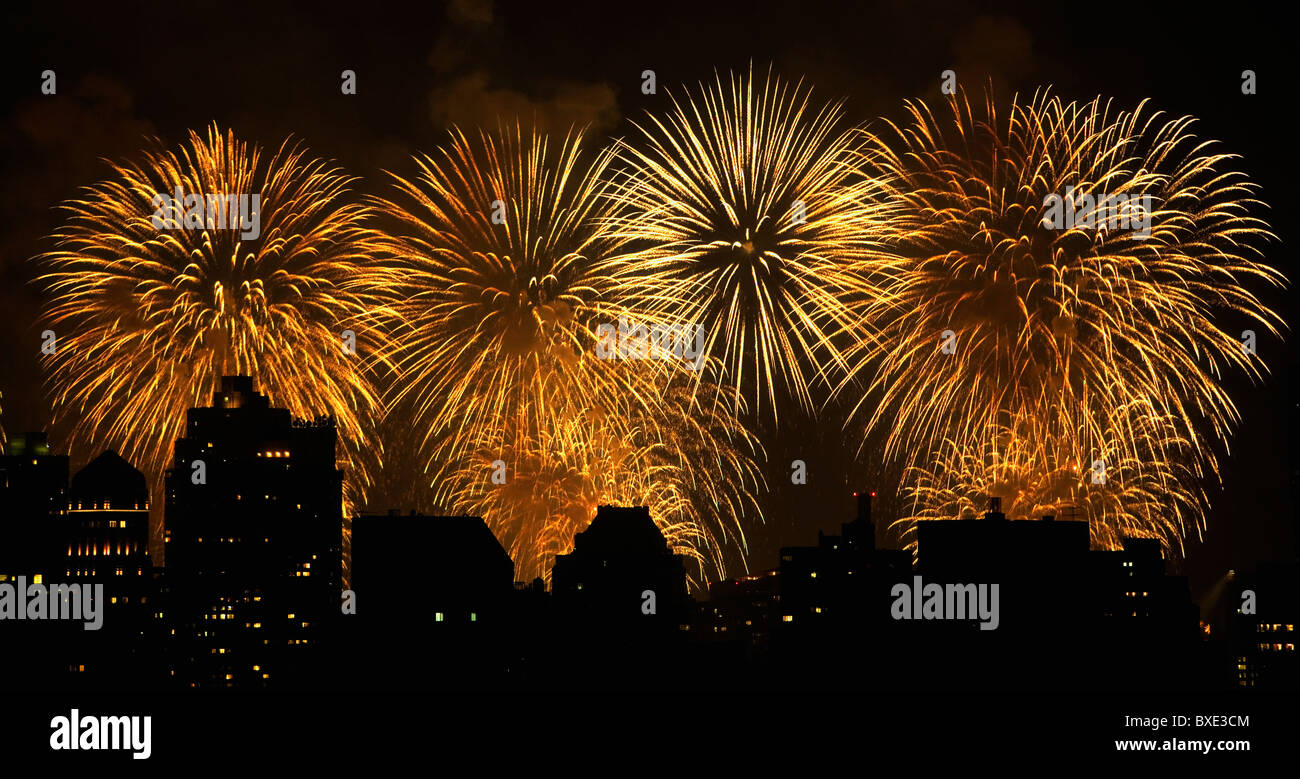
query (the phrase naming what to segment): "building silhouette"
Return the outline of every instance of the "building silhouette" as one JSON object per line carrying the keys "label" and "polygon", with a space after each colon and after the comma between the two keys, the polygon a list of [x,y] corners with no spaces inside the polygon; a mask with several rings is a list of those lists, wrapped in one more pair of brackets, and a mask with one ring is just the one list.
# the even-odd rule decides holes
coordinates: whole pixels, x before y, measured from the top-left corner
{"label": "building silhouette", "polygon": [[63,571],[64,548],[68,530],[67,510],[68,456],[52,454],[45,432],[29,432],[17,435],[8,442],[0,459],[0,582],[22,575],[30,581],[56,580]]}
{"label": "building silhouette", "polygon": [[167,559],[166,595],[159,611],[172,639],[169,673],[177,684],[188,687],[258,687],[299,685],[323,670],[324,648],[341,605],[342,473],[335,465],[336,431],[332,420],[294,421],[287,410],[270,407],[267,397],[254,391],[250,377],[224,377],[210,407],[189,410],[184,437],[176,441],[171,469],[166,474],[165,538]]}
{"label": "building silhouette", "polygon": [[515,621],[514,563],[481,518],[464,516],[364,515],[352,521],[351,589],[355,599],[355,614],[342,616],[355,685],[363,687],[394,688],[410,687],[443,688],[467,684],[494,684],[503,679],[510,661],[511,628]]}
{"label": "building silhouette", "polygon": [[[863,490],[855,493],[856,511],[853,521],[842,523],[840,536],[819,532],[816,546],[781,548],[779,568],[710,585],[709,602],[702,607],[707,618],[700,632],[707,638],[735,643],[745,661],[758,664],[764,675],[779,683],[798,685],[822,681],[822,662],[829,657],[854,657],[854,662],[837,666],[836,683],[862,683],[876,671],[885,640],[893,628],[889,618],[889,594],[892,584],[911,576],[912,559],[906,551],[876,548],[876,529],[872,514],[874,492]],[[734,666],[734,657],[725,657],[717,673]]]}
{"label": "building silhouette", "polygon": [[83,675],[86,686],[107,687],[146,680],[158,670],[158,627],[153,619],[157,581],[149,550],[149,491],[145,476],[113,451],[107,449],[73,476],[69,488],[68,527],[64,576],[70,582],[104,586],[103,627],[69,647],[69,672]]}
{"label": "building silhouette", "polygon": [[[52,453],[45,432],[26,432],[9,439],[0,458],[0,585],[13,588],[15,597],[25,601],[32,586],[46,587],[63,581],[65,544],[68,533],[67,500],[69,457]],[[73,688],[78,684],[81,671],[68,649],[86,638],[81,622],[42,620],[6,620],[0,623],[0,666],[22,672],[6,674],[8,689],[44,690]]]}
{"label": "building silhouette", "polygon": [[69,491],[68,524],[65,575],[101,581],[111,578],[120,581],[146,578],[152,565],[148,542],[149,491],[144,475],[111,450],[107,450],[72,477]]}
{"label": "building silhouette", "polygon": [[685,568],[681,558],[672,551],[645,507],[600,506],[589,527],[575,535],[573,551],[556,557],[551,578],[555,628],[559,639],[553,645],[556,667],[568,669],[563,673],[586,684],[601,685],[613,680],[634,686],[651,685],[674,675],[694,619],[695,605],[687,593]]}
{"label": "building silhouette", "polygon": [[590,526],[575,535],[573,552],[557,556],[551,577],[556,609],[574,619],[583,621],[598,619],[608,624],[643,627],[649,626],[666,631],[678,630],[689,612],[684,564],[672,551],[651,518],[647,507],[600,506]]}
{"label": "building silhouette", "polygon": [[[167,569],[153,568],[148,546],[149,497],[144,476],[114,452],[105,451],[68,481],[66,457],[53,454],[41,433],[11,441],[0,461],[0,579],[105,585],[104,628],[90,633],[74,621],[5,623],[0,660],[28,670],[5,689],[271,688],[437,690],[811,688],[816,689],[951,690],[1296,688],[1297,567],[1277,562],[1226,580],[1222,602],[1232,606],[1226,640],[1208,641],[1184,577],[1174,574],[1158,540],[1127,538],[1119,550],[1093,550],[1087,522],[1007,519],[994,497],[982,519],[920,521],[915,552],[879,548],[871,491],[857,493],[856,513],[837,535],[819,532],[815,545],[783,547],[775,568],[709,584],[707,602],[688,596],[686,570],[645,507],[603,506],[552,568],[550,593],[543,581],[514,582],[514,562],[481,517],[365,514],[352,520],[351,589],[341,601],[342,475],[335,463],[336,432],[330,420],[301,421],[272,406],[247,377],[224,377],[210,407],[190,410],[165,481]],[[984,631],[976,614],[899,616],[897,589],[921,584],[955,588],[998,585],[997,629]]]}
{"label": "building silhouette", "polygon": [[1271,690],[1300,690],[1300,654],[1296,654],[1300,638],[1297,628],[1300,623],[1300,566],[1293,562],[1267,562],[1260,564],[1254,573],[1233,575],[1227,592],[1231,609],[1228,626],[1231,661],[1235,667],[1234,682],[1237,687]]}

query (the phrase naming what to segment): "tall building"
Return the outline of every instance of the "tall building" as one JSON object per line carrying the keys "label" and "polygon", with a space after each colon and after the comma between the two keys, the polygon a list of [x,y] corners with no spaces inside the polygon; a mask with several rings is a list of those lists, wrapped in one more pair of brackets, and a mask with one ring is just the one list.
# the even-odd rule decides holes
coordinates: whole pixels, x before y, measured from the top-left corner
{"label": "tall building", "polygon": [[[44,433],[27,432],[9,439],[0,458],[0,584],[13,589],[19,600],[27,595],[17,591],[18,586],[43,588],[63,581],[67,520],[68,456],[53,454]],[[81,623],[67,620],[6,620],[0,623],[0,667],[22,671],[0,674],[0,689],[37,691],[75,686],[80,668],[71,664],[67,649],[86,639]]]}
{"label": "tall building", "polygon": [[113,580],[120,584],[126,580],[146,578],[152,565],[149,553],[149,490],[144,475],[111,450],[107,450],[72,477],[69,493],[66,576],[98,581]]}
{"label": "tall building", "polygon": [[1258,564],[1256,572],[1231,576],[1228,589],[1228,601],[1232,608],[1228,626],[1230,645],[1236,673],[1235,682],[1238,687],[1296,691],[1300,689],[1300,654],[1297,650],[1300,636],[1300,566],[1293,562],[1266,562]]}
{"label": "tall building", "polygon": [[152,616],[155,606],[155,572],[149,552],[149,491],[145,476],[112,450],[107,450],[73,476],[69,490],[68,527],[64,576],[67,581],[104,586],[103,623],[101,629],[70,648],[69,671],[82,676],[80,683],[89,686],[116,686],[163,681],[153,677],[158,667],[154,653],[159,638]]}
{"label": "tall building", "polygon": [[255,392],[250,377],[224,377],[210,407],[189,410],[184,437],[176,441],[172,466],[166,477],[165,534],[168,596],[158,612],[174,634],[170,673],[181,686],[253,687],[295,685],[325,661],[320,651],[341,609],[342,472],[335,466],[336,430],[332,419],[294,420],[286,409],[271,408],[266,396]]}
{"label": "tall building", "polygon": [[67,525],[68,456],[52,454],[45,433],[27,432],[16,436],[8,442],[0,459],[0,581],[8,581],[21,574],[31,581],[57,579],[64,569],[63,563]]}

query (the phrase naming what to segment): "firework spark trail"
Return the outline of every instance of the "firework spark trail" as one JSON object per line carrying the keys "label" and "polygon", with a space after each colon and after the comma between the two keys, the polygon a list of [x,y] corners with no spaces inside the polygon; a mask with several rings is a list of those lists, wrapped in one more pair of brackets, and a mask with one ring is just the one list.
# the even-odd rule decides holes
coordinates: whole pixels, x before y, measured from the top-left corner
{"label": "firework spark trail", "polygon": [[891,205],[874,194],[878,186],[854,161],[871,154],[859,134],[842,127],[839,104],[816,105],[801,82],[790,85],[777,78],[756,79],[752,70],[672,100],[672,110],[634,125],[640,134],[634,143],[619,142],[612,233],[627,244],[610,269],[634,291],[630,306],[652,321],[702,324],[707,334],[706,353],[723,364],[722,380],[734,386],[732,410],[739,410],[741,401],[776,418],[788,399],[811,412],[821,403],[812,388],[844,364],[834,336],[849,324],[849,302],[867,293],[878,225]]}
{"label": "firework spark trail", "polygon": [[[624,288],[599,265],[618,243],[601,228],[609,206],[603,174],[612,155],[607,151],[584,163],[579,133],[556,141],[515,128],[471,140],[458,131],[435,157],[417,157],[418,176],[412,181],[393,175],[397,197],[375,201],[400,227],[387,244],[387,263],[397,278],[391,361],[397,371],[390,400],[397,418],[410,419],[420,459],[430,477],[438,505],[483,516],[511,550],[521,576],[549,576],[550,557],[569,548],[575,530],[585,526],[600,503],[644,502],[675,549],[720,574],[725,570],[722,549],[744,547],[742,524],[757,515],[753,494],[759,480],[750,458],[757,445],[727,414],[711,409],[695,409],[671,389],[685,369],[680,361],[599,359],[596,355],[597,327],[617,322]],[[714,482],[701,485],[689,454],[709,451]],[[507,485],[491,484],[492,461],[507,462]]]}
{"label": "firework spark trail", "polygon": [[[472,514],[493,518],[493,525],[521,569],[545,574],[555,555],[571,551],[574,535],[586,527],[601,504],[647,506],[670,547],[693,562],[687,574],[696,586],[725,574],[737,550],[745,550],[744,526],[760,519],[750,493],[762,480],[750,461],[736,456],[733,447],[749,438],[733,419],[713,412],[700,403],[684,380],[668,390],[669,400],[658,409],[659,417],[641,425],[622,418],[628,411],[614,408],[615,424],[592,424],[588,419],[574,418],[536,440],[507,441],[496,430],[465,467],[454,472],[449,481],[457,487],[452,503]],[[497,486],[485,478],[497,457],[512,464],[507,483]]]}
{"label": "firework spark trail", "polygon": [[[1124,432],[1124,442],[1113,439],[1078,449],[1085,437],[1070,428],[1054,432],[1038,418],[1023,418],[1010,425],[988,431],[976,451],[951,439],[941,442],[936,456],[925,466],[911,466],[904,475],[903,504],[911,503],[917,512],[893,522],[907,548],[916,553],[916,521],[977,517],[991,495],[1001,498],[1004,513],[1012,520],[1035,519],[1049,514],[1067,519],[1086,518],[1092,524],[1095,543],[1102,548],[1120,548],[1124,537],[1158,537],[1181,551],[1182,530],[1208,500],[1190,466],[1191,444],[1178,436],[1173,420],[1154,417],[1147,403],[1112,410],[1107,429]],[[1098,459],[1106,465],[1101,471],[1093,467]]]}
{"label": "firework spark trail", "polygon": [[[174,440],[183,435],[187,408],[207,406],[223,374],[251,374],[273,403],[300,417],[333,416],[347,462],[347,502],[361,500],[379,458],[369,422],[380,409],[378,396],[355,358],[344,353],[341,332],[354,329],[363,354],[368,334],[365,324],[383,305],[372,293],[384,286],[370,262],[375,234],[363,225],[369,210],[349,199],[350,178],[287,141],[265,164],[259,150],[212,126],[205,137],[191,131],[188,145],[172,152],[159,143],[138,162],[112,163],[112,175],[63,206],[68,219],[53,237],[57,249],[37,258],[45,272],[39,278],[51,295],[43,316],[57,336],[57,353],[43,357],[57,421],[71,423],[70,451],[112,447],[147,474],[157,497]],[[178,187],[186,195],[260,195],[260,234],[251,240],[214,222],[187,230],[155,227],[156,194],[172,195]],[[183,224],[186,205],[162,201],[163,217]]]}
{"label": "firework spark trail", "polygon": [[[1256,187],[1228,166],[1233,158],[1192,135],[1192,118],[1166,120],[1142,104],[1132,112],[1114,112],[1099,99],[1080,105],[1041,93],[999,118],[990,97],[981,115],[972,110],[964,94],[953,97],[938,119],[925,103],[909,103],[911,122],[883,139],[873,137],[862,167],[886,183],[887,196],[901,205],[887,228],[893,258],[875,297],[859,310],[859,329],[873,333],[850,352],[855,371],[838,391],[868,386],[854,409],[874,430],[887,430],[886,456],[919,469],[924,481],[903,489],[920,500],[916,515],[933,514],[940,504],[927,461],[937,456],[946,469],[970,468],[960,479],[974,485],[1002,478],[989,457],[992,435],[1034,420],[1035,432],[1054,441],[1047,449],[1030,446],[1014,457],[1023,477],[1043,479],[1060,465],[1046,456],[1053,451],[1090,463],[1104,448],[1141,483],[1133,488],[1153,492],[1135,506],[1116,503],[1094,517],[1094,543],[1113,546],[1122,532],[1156,535],[1172,549],[1203,526],[1206,500],[1192,484],[1217,477],[1216,447],[1223,447],[1239,415],[1219,379],[1229,369],[1259,380],[1266,367],[1242,347],[1241,328],[1257,327],[1276,336],[1284,324],[1256,295],[1260,288],[1285,285],[1282,274],[1262,262],[1262,245],[1274,236],[1252,212]],[[1080,193],[1151,196],[1150,237],[1133,225],[1053,230],[1043,224],[1045,198],[1071,188]],[[946,329],[955,333],[951,355],[940,351]],[[1160,515],[1143,507],[1164,500]]]}

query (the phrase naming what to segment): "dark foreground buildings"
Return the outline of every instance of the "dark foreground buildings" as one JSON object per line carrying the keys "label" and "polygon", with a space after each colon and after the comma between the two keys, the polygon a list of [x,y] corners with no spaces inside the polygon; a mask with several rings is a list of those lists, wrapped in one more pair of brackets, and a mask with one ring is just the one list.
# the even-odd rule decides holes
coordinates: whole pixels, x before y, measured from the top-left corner
{"label": "dark foreground buildings", "polygon": [[512,560],[481,518],[460,516],[436,517],[392,512],[388,515],[365,515],[353,521],[352,532],[351,588],[341,605],[344,661],[339,667],[344,687],[402,689],[407,687],[448,688],[501,685],[518,658],[516,627],[519,622]]}
{"label": "dark foreground buildings", "polygon": [[511,558],[481,518],[388,514],[357,517],[352,524],[351,590],[341,590],[342,475],[335,464],[336,432],[328,420],[301,421],[270,405],[247,378],[226,378],[209,408],[191,410],[165,483],[167,570],[153,569],[147,547],[148,496],[143,476],[119,456],[106,451],[68,482],[66,462],[36,433],[14,439],[0,463],[0,598],[17,576],[105,586],[103,629],[85,632],[81,622],[0,622],[0,661],[28,672],[7,677],[5,688],[52,689],[268,688],[428,690],[793,688],[915,690],[1296,688],[1296,567],[1276,564],[1228,580],[1223,601],[1235,607],[1225,638],[1209,636],[1180,576],[1170,576],[1157,541],[1129,538],[1118,551],[1091,551],[1087,524],[1056,520],[1009,521],[993,500],[984,518],[920,523],[915,552],[877,548],[871,493],[859,493],[856,515],[835,535],[819,533],[815,545],[783,548],[776,568],[709,585],[707,601],[688,595],[685,562],[671,549],[646,508],[602,506],[569,553],[555,558],[550,593],[542,581],[515,582]]}

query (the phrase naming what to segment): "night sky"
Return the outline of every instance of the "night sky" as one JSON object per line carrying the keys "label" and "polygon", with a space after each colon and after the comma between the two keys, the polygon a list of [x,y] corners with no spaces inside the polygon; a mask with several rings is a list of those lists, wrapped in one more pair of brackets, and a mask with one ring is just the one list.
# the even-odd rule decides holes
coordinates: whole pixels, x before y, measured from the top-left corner
{"label": "night sky", "polygon": [[[902,119],[905,98],[938,99],[940,72],[952,68],[969,91],[992,81],[1000,100],[1048,86],[1066,99],[1114,98],[1116,110],[1132,109],[1144,97],[1169,114],[1197,116],[1200,136],[1219,140],[1261,190],[1275,235],[1269,259],[1295,281],[1288,247],[1294,239],[1296,141],[1289,36],[1292,26],[1257,6],[1147,8],[1141,4],[1054,7],[1018,2],[991,12],[974,3],[905,1],[863,4],[683,2],[549,4],[461,0],[386,8],[376,3],[266,3],[235,10],[229,3],[198,2],[144,9],[108,2],[78,10],[46,4],[8,9],[3,92],[0,104],[0,326],[0,376],[5,428],[10,434],[50,426],[38,368],[40,297],[28,258],[51,247],[41,239],[58,225],[54,206],[106,173],[100,158],[135,155],[153,134],[173,146],[213,122],[273,150],[290,134],[360,178],[361,191],[384,192],[386,169],[407,173],[412,152],[433,152],[452,122],[490,127],[519,118],[557,131],[578,122],[611,139],[629,131],[628,121],[668,104],[667,91],[753,64],[791,79],[806,78],[821,99],[845,99],[848,120]],[[1279,343],[1262,335],[1258,350],[1274,374],[1264,387],[1228,380],[1244,419],[1223,467],[1224,490],[1214,495],[1205,539],[1190,539],[1184,568],[1199,600],[1230,567],[1249,571],[1257,561],[1295,555],[1293,343]],[[833,412],[819,425],[789,417],[769,448],[773,494],[765,527],[751,529],[750,569],[775,567],[779,546],[815,543],[817,529],[835,531],[850,515],[852,488],[879,488],[878,520],[896,515],[888,500],[896,484],[873,463],[870,443],[854,463],[858,433],[843,433]],[[809,462],[809,488],[790,486],[787,463],[798,456]],[[1291,291],[1267,300],[1294,328],[1296,301]],[[1242,96],[1240,75],[1248,67],[1258,73],[1258,95]],[[40,72],[57,71],[58,97],[40,95]],[[340,95],[340,71],[356,70],[358,95]],[[655,70],[660,92],[643,96],[640,73]],[[75,452],[73,468],[96,453]]]}

